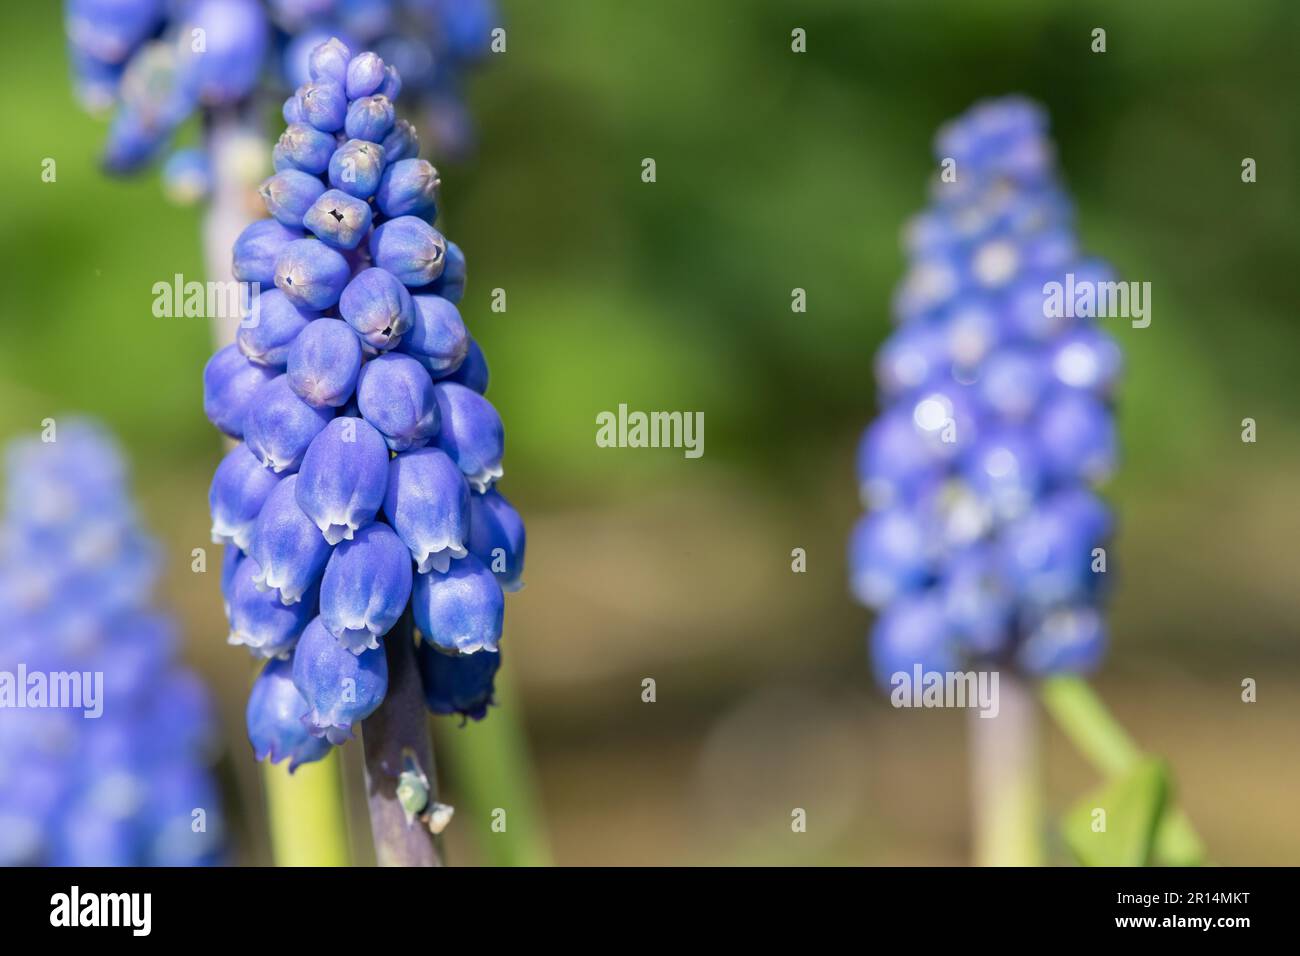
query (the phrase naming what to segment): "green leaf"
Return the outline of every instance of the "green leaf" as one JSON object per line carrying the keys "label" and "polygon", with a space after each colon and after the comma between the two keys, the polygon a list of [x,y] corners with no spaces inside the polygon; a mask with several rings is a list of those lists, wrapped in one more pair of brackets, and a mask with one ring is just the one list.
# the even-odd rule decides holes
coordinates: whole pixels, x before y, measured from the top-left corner
{"label": "green leaf", "polygon": [[1130,769],[1079,800],[1062,817],[1062,832],[1066,843],[1081,864],[1088,866],[1144,866],[1150,860],[1157,830],[1169,792],[1168,770],[1162,760],[1142,759]]}

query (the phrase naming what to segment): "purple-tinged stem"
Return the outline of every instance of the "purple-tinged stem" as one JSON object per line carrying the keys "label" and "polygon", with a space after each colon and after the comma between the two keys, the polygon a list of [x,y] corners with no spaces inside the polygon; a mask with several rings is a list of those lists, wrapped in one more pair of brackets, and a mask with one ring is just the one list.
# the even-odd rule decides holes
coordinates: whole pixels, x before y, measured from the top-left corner
{"label": "purple-tinged stem", "polygon": [[[376,858],[380,866],[443,866],[440,844],[429,824],[430,811],[438,809],[436,775],[426,711],[415,658],[413,627],[409,611],[384,639],[388,671],[388,690],[379,708],[362,723],[367,793]],[[406,807],[398,787],[417,777],[428,789],[424,807],[410,807],[411,795],[405,793]]]}

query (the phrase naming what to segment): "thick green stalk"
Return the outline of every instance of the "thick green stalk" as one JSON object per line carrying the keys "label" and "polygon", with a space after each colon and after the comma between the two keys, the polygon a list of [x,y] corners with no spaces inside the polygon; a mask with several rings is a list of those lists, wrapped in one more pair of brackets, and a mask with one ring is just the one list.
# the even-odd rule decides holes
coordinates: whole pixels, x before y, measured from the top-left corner
{"label": "thick green stalk", "polygon": [[285,763],[263,765],[269,823],[274,860],[277,866],[303,866],[322,867],[347,866],[350,862],[345,815],[340,782],[340,770],[337,752],[332,750],[322,761],[300,765],[291,776]]}
{"label": "thick green stalk", "polygon": [[[498,866],[548,866],[551,862],[533,768],[520,715],[521,709],[510,666],[506,664],[498,673],[495,684],[495,704],[486,719],[460,726],[449,720],[437,721],[440,758],[456,786],[461,820],[470,822],[483,863]],[[505,831],[492,829],[494,810],[505,810]]]}
{"label": "thick green stalk", "polygon": [[[1045,706],[1061,729],[1102,774],[1111,777],[1122,775],[1134,767],[1143,756],[1137,745],[1110,713],[1088,683],[1076,677],[1055,677],[1042,682],[1040,693]],[[1168,865],[1197,865],[1205,860],[1205,848],[1190,821],[1180,809],[1174,807],[1162,817],[1156,836],[1154,855],[1157,863]]]}
{"label": "thick green stalk", "polygon": [[1037,866],[1043,863],[1043,814],[1037,705],[1032,695],[1021,679],[1003,671],[999,676],[997,715],[985,718],[978,709],[971,709],[971,772],[974,819],[974,863],[981,866]]}

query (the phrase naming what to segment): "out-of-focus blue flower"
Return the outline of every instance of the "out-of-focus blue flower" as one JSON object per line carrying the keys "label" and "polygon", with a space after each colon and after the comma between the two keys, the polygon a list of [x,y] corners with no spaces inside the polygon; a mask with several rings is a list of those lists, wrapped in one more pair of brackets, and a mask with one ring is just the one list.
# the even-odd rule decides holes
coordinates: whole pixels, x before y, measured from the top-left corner
{"label": "out-of-focus blue flower", "polygon": [[[221,589],[230,624],[229,641],[271,661],[256,684],[247,716],[250,739],[259,758],[314,761],[380,704],[386,689],[384,639],[396,628],[418,627],[423,639],[441,650],[484,660],[423,667],[431,709],[480,717],[486,712],[503,624],[504,591],[520,587],[525,537],[522,518],[492,486],[501,477],[505,435],[500,417],[486,397],[487,365],[450,296],[461,297],[466,274],[464,254],[435,230],[437,172],[413,156],[396,176],[344,177],[357,157],[385,158],[379,142],[332,135],[311,125],[355,120],[351,133],[389,139],[403,124],[390,122],[382,99],[401,82],[375,54],[350,55],[342,42],[326,44],[306,58],[311,81],[296,98],[289,129],[275,148],[279,170],[261,191],[271,217],[247,228],[233,246],[236,275],[277,287],[262,292],[235,344],[216,353],[204,373],[204,405],[209,417],[225,434],[242,441],[218,466],[210,491],[214,539],[227,545]],[[280,661],[291,661],[297,691],[289,693]],[[323,92],[320,110],[305,101],[315,89]],[[306,716],[309,736],[292,723]],[[327,157],[317,131],[333,144]]]}
{"label": "out-of-focus blue flower", "polygon": [[[418,153],[409,124],[394,126],[391,112],[398,94],[422,115],[439,155],[458,160],[472,151],[473,131],[460,94],[466,75],[487,53],[500,17],[491,0],[65,0],[65,23],[76,93],[88,111],[113,114],[103,160],[108,171],[130,175],[170,150],[177,130],[197,111],[235,111],[250,128],[255,126],[259,94],[269,94],[278,102],[291,92],[285,118],[305,122],[310,114],[324,131],[345,130],[350,138],[373,141],[389,153],[389,163]],[[165,181],[170,198],[190,203],[209,194],[211,181],[196,157],[207,152],[207,142],[166,159]],[[276,170],[289,166],[318,174],[310,144],[300,143],[303,151],[291,160],[292,145],[276,152]],[[349,50],[366,45],[377,52],[351,57]],[[339,38],[313,61],[314,51],[332,37]],[[302,95],[311,84],[320,84],[304,105]]]}
{"label": "out-of-focus blue flower", "polygon": [[140,866],[218,863],[223,843],[221,809],[207,759],[217,736],[211,705],[204,687],[175,660],[175,635],[170,619],[151,610],[158,556],[133,511],[122,458],[107,433],[86,421],[57,422],[40,437],[15,441],[6,453],[6,498],[0,531],[0,738],[0,865]]}
{"label": "out-of-focus blue flower", "polygon": [[1108,267],[1077,252],[1069,201],[1058,181],[1045,113],[1032,102],[1012,97],[979,104],[939,131],[937,158],[956,162],[932,187],[932,204],[909,225],[903,239],[910,267],[893,300],[897,327],[875,357],[883,413],[863,434],[857,469],[866,512],[853,532],[848,556],[854,596],[879,612],[870,644],[874,671],[883,684],[897,671],[1006,666],[1032,676],[1093,669],[1100,661],[1106,640],[1100,606],[1111,520],[1108,508],[1091,490],[1111,475],[1118,457],[1110,401],[1120,368],[1119,350],[1097,319],[1059,315],[1049,304],[1047,283],[1107,279]]}

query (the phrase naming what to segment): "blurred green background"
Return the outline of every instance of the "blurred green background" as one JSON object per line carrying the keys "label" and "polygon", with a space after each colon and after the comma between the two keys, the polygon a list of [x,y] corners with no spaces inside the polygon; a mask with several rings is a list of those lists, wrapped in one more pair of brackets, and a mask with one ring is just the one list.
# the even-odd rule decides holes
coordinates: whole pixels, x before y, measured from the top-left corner
{"label": "blurred green background", "polygon": [[[1221,864],[1297,864],[1300,718],[1297,371],[1300,6],[1289,0],[1244,3],[908,2],[504,2],[509,51],[491,58],[469,85],[480,151],[467,165],[442,164],[444,225],[470,259],[464,314],[492,364],[491,396],[508,426],[505,490],[529,522],[528,588],[507,602],[506,662],[521,690],[558,863],[960,863],[969,859],[964,722],[959,715],[891,710],[869,683],[863,646],[870,619],[846,595],[844,541],[858,510],[852,460],[859,432],[875,413],[870,356],[889,328],[889,293],[903,272],[898,229],[924,203],[933,129],[980,97],[1023,91],[1049,107],[1085,250],[1113,260],[1122,278],[1153,283],[1151,327],[1113,326],[1128,359],[1121,407],[1125,462],[1109,493],[1121,515],[1112,652],[1097,685],[1139,741],[1171,759],[1185,807]],[[8,215],[0,240],[6,275],[0,326],[0,438],[36,429],[42,418],[82,409],[103,417],[129,445],[146,517],[171,553],[163,596],[185,619],[189,656],[218,692],[228,743],[223,765],[240,861],[266,862],[256,775],[241,729],[250,662],[225,642],[216,571],[190,573],[190,548],[208,546],[206,488],[221,445],[201,413],[200,370],[211,349],[205,321],[151,316],[153,282],[202,275],[200,212],[167,206],[155,176],[110,183],[95,166],[104,131],[70,96],[58,4],[12,7],[0,46],[8,140],[0,158]],[[706,454],[596,448],[595,415],[618,407],[704,411]],[[1096,778],[1058,733],[1047,737],[1050,805],[1059,810]],[[448,832],[453,862],[472,862],[478,854],[462,820]],[[1259,703],[1239,702],[1243,677],[1259,681]],[[1089,52],[1091,28],[1107,29],[1108,53]],[[790,573],[791,548],[808,550],[808,573]],[[807,30],[808,54],[790,52],[791,28]],[[791,288],[807,289],[808,313],[790,312]],[[808,833],[791,833],[791,808],[808,810]],[[1258,443],[1240,442],[1242,418],[1258,420]],[[1245,156],[1258,160],[1258,183],[1240,182]],[[642,158],[656,159],[658,182],[640,181]],[[57,183],[40,181],[43,158],[57,160]],[[657,703],[640,701],[644,677],[657,680]],[[507,290],[507,312],[488,309],[496,287]]]}

